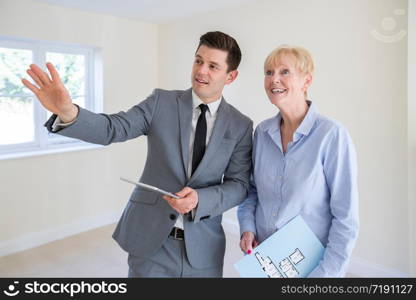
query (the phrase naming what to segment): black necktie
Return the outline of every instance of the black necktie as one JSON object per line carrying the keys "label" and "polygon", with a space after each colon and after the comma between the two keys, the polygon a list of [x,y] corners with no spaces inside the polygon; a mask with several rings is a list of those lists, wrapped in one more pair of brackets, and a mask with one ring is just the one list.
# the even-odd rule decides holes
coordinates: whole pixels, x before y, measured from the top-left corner
{"label": "black necktie", "polygon": [[201,113],[198,119],[195,134],[193,151],[192,168],[192,173],[190,174],[193,174],[202,159],[202,158],[204,154],[206,145],[206,141],[207,127],[205,114],[207,109],[208,109],[208,106],[204,104],[200,104],[199,107],[201,109]]}

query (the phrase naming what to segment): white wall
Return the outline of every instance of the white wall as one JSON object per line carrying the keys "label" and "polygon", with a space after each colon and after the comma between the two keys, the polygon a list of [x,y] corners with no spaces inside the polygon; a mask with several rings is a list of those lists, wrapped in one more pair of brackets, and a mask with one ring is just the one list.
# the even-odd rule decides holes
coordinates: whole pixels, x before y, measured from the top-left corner
{"label": "white wall", "polygon": [[[412,254],[416,253],[416,201],[416,151],[416,84],[415,86],[416,78],[416,1],[412,0],[409,0],[408,29],[409,38],[408,47],[408,189],[409,211],[410,240],[412,243],[410,250]],[[416,275],[416,254],[411,257],[412,274]]]}
{"label": "white wall", "polygon": [[[144,138],[95,150],[66,153],[0,161],[0,255],[70,234],[103,224],[116,221],[129,197],[132,187],[120,181],[119,176],[137,178],[143,166],[146,152],[146,142]],[[102,48],[104,71],[104,112],[117,112],[128,108],[147,96],[157,84],[158,73],[157,42],[158,27],[153,24],[122,19],[43,4],[28,0],[0,0],[0,34],[3,35],[97,46]]]}
{"label": "white wall", "polygon": [[[381,24],[383,17],[394,17],[397,23],[396,30],[407,29],[407,16],[393,16],[394,9],[407,9],[407,0],[295,0],[264,0],[256,3],[196,16],[185,20],[169,23],[160,27],[159,42],[159,82],[161,87],[174,89],[190,87],[190,70],[199,35],[211,30],[221,30],[237,38],[243,53],[239,79],[225,90],[225,97],[257,123],[277,112],[268,101],[263,89],[262,65],[267,54],[280,44],[286,43],[304,46],[313,54],[316,65],[315,81],[310,92],[311,99],[315,101],[321,113],[337,119],[347,126],[358,150],[360,205],[360,235],[354,254],[355,259],[351,271],[369,276],[404,276],[410,273],[410,259],[414,258],[414,252],[410,252],[411,239],[409,227],[410,219],[416,216],[408,213],[407,168],[407,38],[394,43],[384,43],[374,38],[370,33],[374,29],[381,33],[387,34]],[[227,226],[236,221],[234,209],[225,215]]]}

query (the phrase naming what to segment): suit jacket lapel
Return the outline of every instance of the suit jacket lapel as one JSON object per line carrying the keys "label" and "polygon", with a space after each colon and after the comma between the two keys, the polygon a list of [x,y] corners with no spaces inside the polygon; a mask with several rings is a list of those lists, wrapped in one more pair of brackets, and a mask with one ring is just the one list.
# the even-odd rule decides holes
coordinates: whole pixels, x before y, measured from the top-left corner
{"label": "suit jacket lapel", "polygon": [[188,162],[189,158],[189,146],[191,129],[193,108],[192,105],[192,90],[188,88],[181,96],[177,98],[178,106],[178,113],[180,128],[180,134],[181,148],[184,170],[187,177]]}
{"label": "suit jacket lapel", "polygon": [[228,115],[229,109],[229,105],[223,97],[217,112],[217,116],[211,136],[204,155],[200,163],[194,173],[190,179],[189,184],[201,173],[203,169],[209,167],[209,162],[213,159],[217,149],[220,146],[225,133],[228,126],[229,119]]}

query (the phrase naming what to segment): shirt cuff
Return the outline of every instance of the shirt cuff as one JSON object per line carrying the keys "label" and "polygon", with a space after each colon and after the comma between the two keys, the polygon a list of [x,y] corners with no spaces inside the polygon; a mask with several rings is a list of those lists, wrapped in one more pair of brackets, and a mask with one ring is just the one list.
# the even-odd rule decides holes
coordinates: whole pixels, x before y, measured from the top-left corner
{"label": "shirt cuff", "polygon": [[60,118],[61,117],[57,116],[53,124],[52,125],[52,132],[55,132],[59,130],[67,127],[73,124],[77,119],[76,117],[73,121],[66,123],[62,123]]}
{"label": "shirt cuff", "polygon": [[257,235],[256,228],[254,222],[244,222],[243,225],[240,221],[240,237],[242,236],[244,232],[252,232],[255,236],[257,239]]}

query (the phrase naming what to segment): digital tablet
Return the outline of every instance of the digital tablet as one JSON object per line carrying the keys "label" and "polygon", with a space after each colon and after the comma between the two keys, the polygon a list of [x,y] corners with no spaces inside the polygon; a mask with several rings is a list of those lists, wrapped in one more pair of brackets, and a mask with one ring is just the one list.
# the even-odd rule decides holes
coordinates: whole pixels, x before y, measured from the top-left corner
{"label": "digital tablet", "polygon": [[126,182],[133,184],[142,188],[146,190],[156,192],[165,195],[169,196],[176,199],[180,199],[180,197],[174,194],[163,190],[158,188],[151,185],[145,184],[140,182],[136,182],[131,180],[120,177],[120,179]]}

